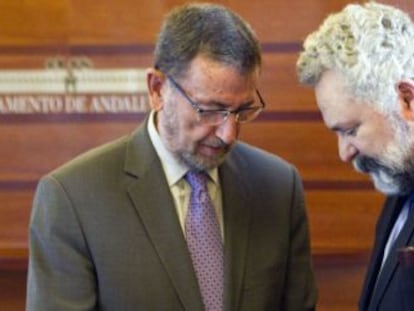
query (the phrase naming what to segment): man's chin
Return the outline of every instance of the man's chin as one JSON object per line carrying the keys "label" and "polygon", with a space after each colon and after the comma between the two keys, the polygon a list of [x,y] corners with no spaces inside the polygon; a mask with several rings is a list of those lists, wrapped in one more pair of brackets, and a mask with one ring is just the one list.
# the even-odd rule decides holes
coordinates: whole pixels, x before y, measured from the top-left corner
{"label": "man's chin", "polygon": [[396,182],[390,179],[385,180],[380,177],[376,174],[369,174],[374,184],[375,189],[380,192],[386,195],[396,195],[401,194],[401,190],[399,186],[396,183]]}
{"label": "man's chin", "polygon": [[184,163],[193,169],[200,170],[208,170],[216,168],[223,163],[225,159],[225,155],[222,156],[208,157],[197,155],[199,156],[190,155],[191,156],[187,155],[188,156],[182,157]]}

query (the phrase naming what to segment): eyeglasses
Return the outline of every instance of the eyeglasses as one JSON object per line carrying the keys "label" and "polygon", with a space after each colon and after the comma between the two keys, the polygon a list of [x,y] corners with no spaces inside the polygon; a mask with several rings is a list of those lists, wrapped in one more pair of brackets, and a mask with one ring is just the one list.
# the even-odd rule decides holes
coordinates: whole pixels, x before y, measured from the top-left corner
{"label": "eyeglasses", "polygon": [[205,125],[219,125],[225,122],[229,118],[230,114],[234,114],[236,122],[241,123],[245,123],[254,120],[260,113],[265,107],[265,103],[261,95],[256,88],[256,93],[259,99],[261,106],[255,106],[243,107],[236,110],[232,111],[225,109],[217,109],[207,110],[200,108],[200,105],[193,101],[180,85],[171,77],[167,75],[166,77],[179,92],[189,103],[197,113],[198,122]]}

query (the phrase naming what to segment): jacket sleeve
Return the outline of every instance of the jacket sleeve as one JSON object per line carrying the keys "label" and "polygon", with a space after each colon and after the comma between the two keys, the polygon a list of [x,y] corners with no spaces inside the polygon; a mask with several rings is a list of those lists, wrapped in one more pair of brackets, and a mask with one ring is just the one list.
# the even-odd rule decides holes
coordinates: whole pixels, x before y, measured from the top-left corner
{"label": "jacket sleeve", "polygon": [[36,191],[31,214],[29,233],[29,263],[27,291],[26,311],[54,311],[77,310],[81,311],[95,310],[96,300],[96,280],[92,264],[89,258],[87,245],[83,234],[82,228],[69,196],[63,187],[55,178],[48,176],[40,181]]}
{"label": "jacket sleeve", "polygon": [[297,171],[293,167],[293,184],[291,214],[290,223],[290,240],[289,265],[288,269],[285,296],[285,306],[284,310],[289,311],[307,311],[316,310],[317,292],[313,271],[311,256],[309,228],[303,189],[302,182]]}

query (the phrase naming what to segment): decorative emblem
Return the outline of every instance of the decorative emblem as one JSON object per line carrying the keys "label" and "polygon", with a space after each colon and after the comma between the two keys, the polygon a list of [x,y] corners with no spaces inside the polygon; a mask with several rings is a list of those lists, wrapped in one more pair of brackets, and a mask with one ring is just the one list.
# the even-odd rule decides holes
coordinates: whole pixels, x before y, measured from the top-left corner
{"label": "decorative emblem", "polygon": [[0,114],[12,114],[87,113],[111,113],[146,112],[149,108],[146,90],[146,80],[145,69],[134,68],[130,69],[94,69],[91,61],[85,57],[71,58],[55,57],[46,60],[44,69],[34,70],[0,70]]}

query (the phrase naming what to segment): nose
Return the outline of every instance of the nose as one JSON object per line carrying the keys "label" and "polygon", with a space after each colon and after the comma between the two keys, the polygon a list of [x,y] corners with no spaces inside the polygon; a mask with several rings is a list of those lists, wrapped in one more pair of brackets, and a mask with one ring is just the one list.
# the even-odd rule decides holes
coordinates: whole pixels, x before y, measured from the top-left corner
{"label": "nose", "polygon": [[339,155],[342,161],[347,163],[352,161],[354,157],[358,154],[358,150],[355,146],[355,145],[351,143],[348,139],[344,137],[338,136],[338,147]]}
{"label": "nose", "polygon": [[236,116],[234,114],[230,114],[227,120],[223,123],[218,126],[216,130],[216,136],[220,138],[225,143],[230,145],[231,144],[237,139],[239,131],[239,124],[236,120]]}

